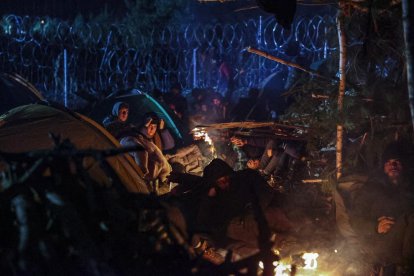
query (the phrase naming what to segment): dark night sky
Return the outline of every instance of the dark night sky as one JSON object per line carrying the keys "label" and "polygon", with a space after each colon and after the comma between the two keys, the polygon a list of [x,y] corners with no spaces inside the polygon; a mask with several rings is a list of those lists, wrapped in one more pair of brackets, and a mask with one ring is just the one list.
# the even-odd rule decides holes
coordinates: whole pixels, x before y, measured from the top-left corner
{"label": "dark night sky", "polygon": [[[61,18],[65,20],[70,20],[80,14],[87,18],[90,15],[98,15],[107,7],[108,11],[117,18],[123,18],[127,10],[123,0],[0,0],[0,15],[10,14],[14,14],[22,16],[26,15],[35,16],[45,16]],[[188,0],[189,6],[192,13],[192,19],[201,22],[226,21],[240,21],[261,15],[266,16],[271,15],[263,11],[258,8],[248,9],[236,12],[235,11],[245,8],[257,6],[255,0],[243,0],[231,1],[223,3],[218,2],[200,2],[196,0]],[[302,14],[331,13],[332,6],[317,6],[315,7],[298,5],[296,14]]]}
{"label": "dark night sky", "polygon": [[[123,0],[0,0],[0,14],[7,14],[43,16],[46,15],[53,17],[58,17],[68,19],[75,17],[79,13],[86,15],[93,14],[99,14],[107,6],[109,11],[113,12],[118,16],[123,14],[127,11]],[[246,6],[251,6],[255,4],[254,0],[247,0],[231,1],[226,3],[210,2],[201,3],[196,0],[188,0],[194,12],[198,13],[202,13],[207,16],[209,15],[220,16],[229,16],[230,11]]]}
{"label": "dark night sky", "polygon": [[85,15],[94,14],[99,14],[107,4],[109,10],[119,15],[125,12],[125,5],[123,0],[0,0],[0,8],[1,14],[31,15],[34,16],[46,16],[57,17],[65,19],[71,19],[80,13]]}
{"label": "dark night sky", "polygon": [[[118,18],[121,18],[127,11],[123,0],[0,0],[0,14],[14,14],[22,16],[26,15],[35,16],[45,16],[56,17],[68,20],[73,19],[76,15],[81,14],[87,17],[90,15],[97,15],[103,11],[105,7]],[[258,8],[246,11],[234,12],[236,10],[246,7],[255,6],[255,0],[246,0],[230,1],[225,3],[215,2],[200,2],[196,0],[187,0],[193,13],[197,21],[226,20],[235,20],[244,19],[252,14],[263,13]]]}

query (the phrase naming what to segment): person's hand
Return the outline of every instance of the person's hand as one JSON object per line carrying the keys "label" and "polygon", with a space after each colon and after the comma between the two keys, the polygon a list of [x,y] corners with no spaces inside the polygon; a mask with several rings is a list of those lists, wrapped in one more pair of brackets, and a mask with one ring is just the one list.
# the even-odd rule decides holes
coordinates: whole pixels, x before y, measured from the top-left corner
{"label": "person's hand", "polygon": [[159,129],[162,130],[164,129],[165,125],[165,121],[162,119],[160,119],[159,125]]}
{"label": "person's hand", "polygon": [[152,121],[152,119],[149,119],[147,123],[145,125],[146,129],[147,128],[151,125]]}
{"label": "person's hand", "polygon": [[379,234],[383,234],[388,233],[391,228],[394,224],[395,223],[395,219],[393,217],[381,216],[382,217],[378,218],[378,222],[377,231]]}
{"label": "person's hand", "polygon": [[208,193],[208,197],[215,197],[217,194],[216,188],[214,187],[213,187],[209,189]]}
{"label": "person's hand", "polygon": [[259,162],[260,164],[259,160],[255,159],[250,159],[249,161],[248,159],[247,166],[249,168],[255,170],[259,168]]}
{"label": "person's hand", "polygon": [[169,193],[171,193],[169,194],[173,196],[177,196],[181,195],[181,193],[179,185],[176,186],[172,189],[171,190]]}
{"label": "person's hand", "polygon": [[233,136],[233,137],[230,138],[230,142],[236,146],[238,147],[242,147],[247,144],[247,141],[245,140],[240,139],[242,138],[238,138]]}
{"label": "person's hand", "polygon": [[273,153],[273,150],[271,149],[267,149],[266,153],[269,158],[272,157]]}

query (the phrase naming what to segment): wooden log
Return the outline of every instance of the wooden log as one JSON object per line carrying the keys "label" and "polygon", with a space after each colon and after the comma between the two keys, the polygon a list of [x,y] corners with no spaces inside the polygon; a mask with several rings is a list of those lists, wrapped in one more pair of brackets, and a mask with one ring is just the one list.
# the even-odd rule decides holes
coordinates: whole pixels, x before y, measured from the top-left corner
{"label": "wooden log", "polygon": [[302,183],[308,184],[319,183],[326,183],[329,181],[325,179],[304,179],[306,180],[302,180]]}
{"label": "wooden log", "polygon": [[197,125],[195,128],[196,131],[200,129],[221,129],[242,128],[249,129],[253,128],[274,127],[286,128],[295,129],[306,129],[305,127],[301,126],[288,125],[274,122],[254,122],[246,121],[244,122],[234,122],[218,123],[202,125]]}
{"label": "wooden log", "polygon": [[307,69],[300,65],[299,64],[287,61],[260,50],[252,48],[253,47],[247,47],[246,50],[247,52],[252,53],[280,63],[285,65],[288,66],[298,69],[307,73],[318,77],[324,79],[331,81],[337,82],[338,80],[337,78],[333,78],[324,76],[315,71]]}

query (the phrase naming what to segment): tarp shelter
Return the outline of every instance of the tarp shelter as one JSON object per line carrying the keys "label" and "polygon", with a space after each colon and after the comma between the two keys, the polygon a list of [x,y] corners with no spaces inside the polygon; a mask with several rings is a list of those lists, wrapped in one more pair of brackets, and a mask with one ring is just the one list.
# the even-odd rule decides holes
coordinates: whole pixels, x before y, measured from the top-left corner
{"label": "tarp shelter", "polygon": [[169,114],[167,110],[155,99],[148,94],[137,91],[130,94],[115,96],[110,96],[94,108],[88,116],[98,122],[102,124],[103,119],[107,116],[111,114],[113,105],[117,102],[125,102],[129,104],[130,108],[128,121],[136,125],[140,124],[145,113],[150,112],[155,112],[157,116],[165,121],[167,127],[176,140],[176,144],[183,139],[186,134],[183,130],[185,128],[179,124],[173,114]]}
{"label": "tarp shelter", "polygon": [[31,103],[35,103],[44,99],[40,92],[31,84],[20,76],[16,74],[0,73],[0,115],[11,109],[22,105],[26,105]]}
{"label": "tarp shelter", "polygon": [[[99,150],[112,149],[120,147],[118,141],[97,123],[85,116],[62,109],[41,104],[30,104],[15,108],[0,116],[0,151],[15,153],[19,153],[36,150],[50,149],[53,148],[53,142],[49,137],[49,133],[60,135],[62,139],[68,139],[75,145],[77,149],[95,149]],[[148,189],[142,178],[140,169],[129,154],[126,153],[106,158],[111,167],[112,167],[127,190],[131,192],[142,193],[148,193]],[[92,158],[87,158],[87,167],[91,177],[103,185],[109,185],[110,181],[103,170],[99,167],[99,162]]]}

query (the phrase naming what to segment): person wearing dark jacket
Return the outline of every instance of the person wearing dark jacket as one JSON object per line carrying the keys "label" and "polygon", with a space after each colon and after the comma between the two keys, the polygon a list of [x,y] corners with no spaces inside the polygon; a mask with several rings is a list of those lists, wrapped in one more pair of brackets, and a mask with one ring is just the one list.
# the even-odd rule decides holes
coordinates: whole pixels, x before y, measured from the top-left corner
{"label": "person wearing dark jacket", "polygon": [[376,263],[386,268],[395,270],[398,267],[407,267],[412,272],[414,260],[414,190],[411,182],[407,177],[406,173],[408,170],[405,151],[400,144],[392,143],[386,149],[383,155],[383,165],[382,172],[370,178],[364,186],[355,196],[351,213],[351,224],[362,244],[364,250],[372,263]]}
{"label": "person wearing dark jacket", "polygon": [[[258,169],[265,176],[276,175],[284,166],[289,157],[296,159],[300,158],[299,157],[297,146],[290,142],[281,142],[275,139],[261,138],[257,138],[251,137],[247,138],[231,137],[230,142],[237,147],[241,148],[245,151],[248,158],[247,167],[251,169]],[[258,155],[253,153],[258,150],[262,153]]]}
{"label": "person wearing dark jacket", "polygon": [[211,97],[211,112],[209,116],[209,120],[213,123],[220,123],[225,121],[226,117],[226,107],[223,102],[223,97],[217,92],[215,92]]}
{"label": "person wearing dark jacket", "polygon": [[129,113],[129,106],[127,103],[123,102],[116,102],[113,106],[111,115],[107,116],[103,121],[103,125],[115,138],[120,139],[121,136],[123,136],[123,133],[129,132],[133,126],[129,123],[127,122]]}
{"label": "person wearing dark jacket", "polygon": [[226,163],[220,159],[215,159],[204,169],[203,180],[206,186],[205,193],[201,196],[197,219],[197,226],[199,231],[209,234],[216,241],[226,243],[226,240],[236,241],[244,247],[254,248],[258,248],[258,238],[260,234],[260,227],[264,226],[257,223],[257,216],[254,212],[256,203],[261,211],[270,229],[279,233],[288,233],[292,228],[292,224],[281,209],[277,200],[276,192],[270,188],[264,180],[256,171],[248,169],[240,171],[235,171]]}
{"label": "person wearing dark jacket", "polygon": [[182,89],[182,88],[180,84],[176,84],[171,87],[171,88],[169,92],[165,94],[164,99],[169,108],[182,120],[183,120],[187,117],[188,109],[187,101],[185,97],[181,95]]}

